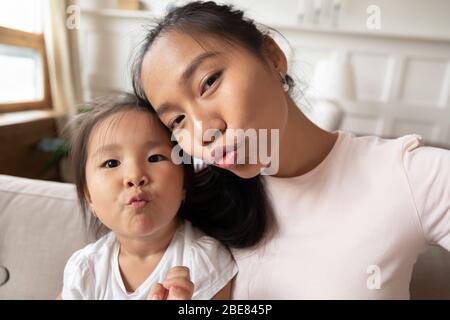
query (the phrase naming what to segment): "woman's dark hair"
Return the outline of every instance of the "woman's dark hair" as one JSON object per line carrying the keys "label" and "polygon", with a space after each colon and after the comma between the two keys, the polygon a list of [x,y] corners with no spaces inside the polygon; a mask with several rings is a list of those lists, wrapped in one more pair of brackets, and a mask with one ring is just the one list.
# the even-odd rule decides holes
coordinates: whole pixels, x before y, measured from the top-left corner
{"label": "woman's dark hair", "polygon": [[[264,188],[262,178],[258,176],[248,179],[240,178],[229,171],[211,166],[194,176],[192,202],[186,204],[190,209],[184,211],[186,219],[190,220],[193,224],[207,234],[218,239],[230,247],[239,248],[249,247],[258,244],[275,224]],[[211,1],[207,2],[196,1],[172,9],[151,29],[147,33],[145,38],[140,46],[132,66],[132,78],[134,91],[139,100],[149,103],[142,86],[141,75],[144,57],[156,39],[170,31],[177,31],[189,34],[197,33],[218,36],[229,42],[241,45],[258,58],[263,60],[263,49],[264,39],[269,33],[260,31],[252,20],[245,18],[243,12],[235,9],[229,5],[219,5]],[[294,82],[290,76],[286,76],[286,80],[292,90]]]}
{"label": "woman's dark hair", "polygon": [[[144,101],[138,99],[134,94],[125,93],[116,96],[100,98],[89,103],[84,106],[82,112],[71,120],[65,129],[64,134],[70,136],[70,154],[72,162],[72,167],[77,193],[79,204],[86,222],[89,221],[89,225],[98,236],[106,231],[106,227],[96,218],[91,217],[87,200],[85,195],[87,190],[86,171],[86,167],[88,152],[88,145],[90,137],[94,128],[107,118],[117,113],[135,110],[151,114],[160,122],[152,108]],[[187,194],[191,194],[191,189],[194,169],[192,164],[184,164],[184,186]],[[184,204],[182,204],[177,215],[183,216]],[[168,137],[170,137],[170,132],[161,122],[161,128],[168,131]]]}
{"label": "woman's dark hair", "polygon": [[186,208],[181,216],[190,221],[195,226],[207,234],[219,240],[226,245],[232,248],[244,248],[256,245],[264,238],[274,225],[274,221],[266,195],[264,187],[260,176],[248,179],[241,178],[229,171],[212,166],[208,166],[207,168],[195,174],[192,189],[193,194],[186,203]]}
{"label": "woman's dark hair", "polygon": [[[138,49],[137,53],[132,66],[132,80],[135,93],[140,99],[146,99],[141,80],[142,65],[145,56],[156,39],[161,36],[170,31],[176,31],[188,34],[200,33],[218,36],[229,42],[240,44],[259,59],[263,59],[263,50],[264,38],[269,34],[268,30],[275,30],[268,28],[264,31],[259,29],[254,21],[245,17],[243,11],[235,9],[232,5],[219,5],[212,1],[205,2],[199,1],[195,1],[180,7],[175,7],[171,10],[149,30]],[[295,85],[294,79],[286,74],[286,80],[291,92]]]}

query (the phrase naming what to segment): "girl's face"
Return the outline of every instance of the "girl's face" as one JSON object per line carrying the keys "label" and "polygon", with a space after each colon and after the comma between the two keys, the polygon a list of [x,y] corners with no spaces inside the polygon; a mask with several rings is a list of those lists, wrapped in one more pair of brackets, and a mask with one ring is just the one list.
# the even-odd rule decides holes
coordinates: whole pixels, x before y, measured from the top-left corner
{"label": "girl's face", "polygon": [[146,112],[132,110],[114,114],[97,124],[90,135],[86,168],[86,175],[87,185],[86,196],[91,208],[103,224],[112,230],[119,236],[136,239],[146,238],[160,235],[174,227],[178,210],[184,197],[183,183],[184,177],[183,166],[172,163],[171,158],[172,145],[168,134],[161,125],[156,117]]}
{"label": "girl's face", "polygon": [[[287,96],[282,87],[280,73],[286,74],[286,57],[273,41],[268,43],[264,61],[240,45],[231,43],[208,36],[203,35],[192,37],[184,33],[169,31],[158,38],[145,56],[142,68],[142,81],[145,93],[163,123],[172,130],[181,147],[193,156],[227,169],[244,178],[256,176],[263,167],[258,158],[258,163],[249,161],[249,143],[236,135],[237,129],[256,131],[258,150],[261,142],[259,138],[260,129],[278,129],[281,138],[287,120]],[[245,164],[232,164],[236,154],[242,154],[245,148]],[[216,130],[216,135],[213,140],[204,133]],[[202,39],[200,43],[195,39]]]}

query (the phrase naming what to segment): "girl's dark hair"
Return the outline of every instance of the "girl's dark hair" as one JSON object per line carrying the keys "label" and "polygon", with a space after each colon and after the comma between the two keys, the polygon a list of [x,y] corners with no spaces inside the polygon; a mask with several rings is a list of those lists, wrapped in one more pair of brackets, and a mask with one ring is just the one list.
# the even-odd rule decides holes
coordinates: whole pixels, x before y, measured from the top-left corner
{"label": "girl's dark hair", "polygon": [[[193,186],[194,195],[185,216],[189,220],[196,226],[207,234],[220,240],[230,247],[241,248],[253,246],[260,242],[275,222],[264,189],[262,178],[258,176],[248,179],[241,178],[228,171],[211,166],[205,170],[195,175]],[[252,20],[245,18],[243,12],[235,9],[229,5],[219,5],[211,1],[207,2],[196,1],[172,9],[151,29],[147,33],[138,51],[132,66],[132,79],[134,92],[140,101],[148,101],[142,86],[141,78],[142,66],[145,55],[158,37],[170,31],[177,31],[189,34],[198,33],[213,35],[220,37],[231,43],[235,43],[241,45],[258,58],[263,60],[263,49],[264,39],[269,33],[260,31]],[[292,90],[295,81],[289,76],[285,77]]]}
{"label": "girl's dark hair", "polygon": [[[100,98],[89,103],[83,106],[81,113],[71,120],[65,129],[65,135],[70,135],[70,154],[72,162],[72,168],[74,180],[76,187],[79,204],[85,220],[98,237],[108,229],[96,218],[92,218],[85,195],[87,189],[86,172],[86,165],[88,153],[88,143],[92,132],[97,125],[110,116],[120,112],[135,110],[152,114],[159,121],[153,110],[146,101],[138,99],[134,94],[124,93],[122,95]],[[192,164],[184,164],[184,186],[187,193],[191,194],[192,181],[194,169]],[[185,209],[184,203],[180,208],[178,213],[181,217]],[[161,123],[161,128],[168,131],[168,137],[170,137],[170,131]]]}

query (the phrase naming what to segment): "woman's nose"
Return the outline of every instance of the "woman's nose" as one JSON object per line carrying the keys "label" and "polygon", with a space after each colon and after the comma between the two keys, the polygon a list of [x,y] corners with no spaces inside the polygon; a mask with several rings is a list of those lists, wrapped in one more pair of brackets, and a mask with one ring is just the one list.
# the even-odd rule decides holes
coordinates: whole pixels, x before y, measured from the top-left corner
{"label": "woman's nose", "polygon": [[223,135],[226,131],[227,127],[226,123],[221,119],[216,118],[208,121],[196,121],[195,126],[197,131],[201,136],[199,141],[203,147],[208,146]]}

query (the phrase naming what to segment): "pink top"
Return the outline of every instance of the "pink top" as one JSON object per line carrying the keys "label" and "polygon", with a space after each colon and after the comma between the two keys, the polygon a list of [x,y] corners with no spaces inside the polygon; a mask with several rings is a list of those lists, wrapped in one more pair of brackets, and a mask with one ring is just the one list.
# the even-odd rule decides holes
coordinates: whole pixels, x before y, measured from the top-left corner
{"label": "pink top", "polygon": [[336,144],[324,160],[313,170],[301,176],[290,178],[265,177],[267,191],[274,207],[278,230],[272,238],[257,248],[233,251],[239,270],[233,289],[232,298],[237,299],[408,299],[410,282],[414,263],[427,244],[437,244],[450,251],[450,151],[428,147],[423,147],[419,135],[409,135],[393,141],[372,136],[358,137],[340,131]]}

